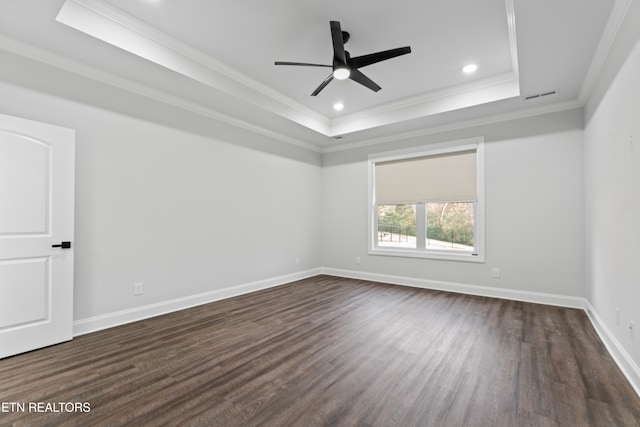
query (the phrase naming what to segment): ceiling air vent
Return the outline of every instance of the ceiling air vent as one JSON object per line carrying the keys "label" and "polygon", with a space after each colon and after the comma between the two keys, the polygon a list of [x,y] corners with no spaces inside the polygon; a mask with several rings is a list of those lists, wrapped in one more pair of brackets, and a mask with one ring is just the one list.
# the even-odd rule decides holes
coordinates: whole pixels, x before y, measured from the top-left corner
{"label": "ceiling air vent", "polygon": [[528,95],[523,97],[525,100],[529,100],[543,97],[553,95],[554,95],[558,92],[555,90],[551,91],[549,91],[541,93]]}

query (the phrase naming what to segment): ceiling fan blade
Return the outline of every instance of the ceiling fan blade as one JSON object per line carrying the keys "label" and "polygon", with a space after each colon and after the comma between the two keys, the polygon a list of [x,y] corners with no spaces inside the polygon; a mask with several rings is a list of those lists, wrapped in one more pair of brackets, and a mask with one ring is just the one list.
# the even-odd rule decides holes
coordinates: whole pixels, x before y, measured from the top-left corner
{"label": "ceiling fan blade", "polygon": [[300,66],[305,66],[326,67],[332,67],[332,65],[320,64],[307,63],[291,62],[279,61],[275,61],[275,65],[279,65]]}
{"label": "ceiling fan blade", "polygon": [[349,78],[376,92],[382,88],[374,82],[357,69],[352,69]]}
{"label": "ceiling fan blade", "polygon": [[333,45],[334,55],[334,66],[336,62],[342,65],[347,65],[346,56],[344,46],[344,42],[340,22],[336,21],[330,21],[330,25]]}
{"label": "ceiling fan blade", "polygon": [[312,96],[316,96],[334,79],[333,74],[330,74],[314,91],[311,95]]}
{"label": "ceiling fan blade", "polygon": [[350,63],[354,68],[359,68],[389,59],[406,54],[411,53],[411,48],[408,46],[404,47],[398,48],[355,57],[350,59]]}

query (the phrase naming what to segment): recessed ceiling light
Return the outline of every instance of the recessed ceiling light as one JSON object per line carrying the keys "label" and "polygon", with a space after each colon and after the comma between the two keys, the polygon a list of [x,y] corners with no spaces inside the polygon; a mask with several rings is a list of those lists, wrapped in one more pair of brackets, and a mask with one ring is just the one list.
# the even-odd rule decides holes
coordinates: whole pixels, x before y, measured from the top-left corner
{"label": "recessed ceiling light", "polygon": [[476,71],[478,67],[476,64],[469,64],[462,68],[464,73],[469,74],[470,74]]}
{"label": "recessed ceiling light", "polygon": [[341,102],[338,102],[333,105],[334,110],[339,111],[343,110],[344,106],[345,105]]}

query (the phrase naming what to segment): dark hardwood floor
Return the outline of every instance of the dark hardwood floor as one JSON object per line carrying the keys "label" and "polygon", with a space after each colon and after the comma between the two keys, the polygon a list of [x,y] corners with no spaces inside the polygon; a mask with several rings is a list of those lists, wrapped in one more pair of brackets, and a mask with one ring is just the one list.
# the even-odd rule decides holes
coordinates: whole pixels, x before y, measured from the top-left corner
{"label": "dark hardwood floor", "polygon": [[[318,277],[79,337],[71,342],[0,360],[0,404],[23,403],[26,409],[0,412],[0,425],[145,426],[149,425],[260,426],[640,426],[640,400],[606,351],[583,311],[579,310],[373,283],[327,276]],[[89,402],[90,412],[65,412],[64,406],[48,408],[63,412],[28,412],[32,403]]]}

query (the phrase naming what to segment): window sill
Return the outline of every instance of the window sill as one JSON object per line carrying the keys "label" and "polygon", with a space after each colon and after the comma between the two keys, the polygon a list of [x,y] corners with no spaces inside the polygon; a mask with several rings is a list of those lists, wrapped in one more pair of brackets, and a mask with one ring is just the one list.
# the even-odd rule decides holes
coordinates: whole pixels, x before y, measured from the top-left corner
{"label": "window sill", "polygon": [[480,255],[473,255],[467,252],[461,253],[453,253],[442,251],[423,251],[408,249],[373,248],[368,251],[369,255],[386,256],[410,258],[417,258],[439,260],[443,260],[465,262],[485,263],[484,256]]}

